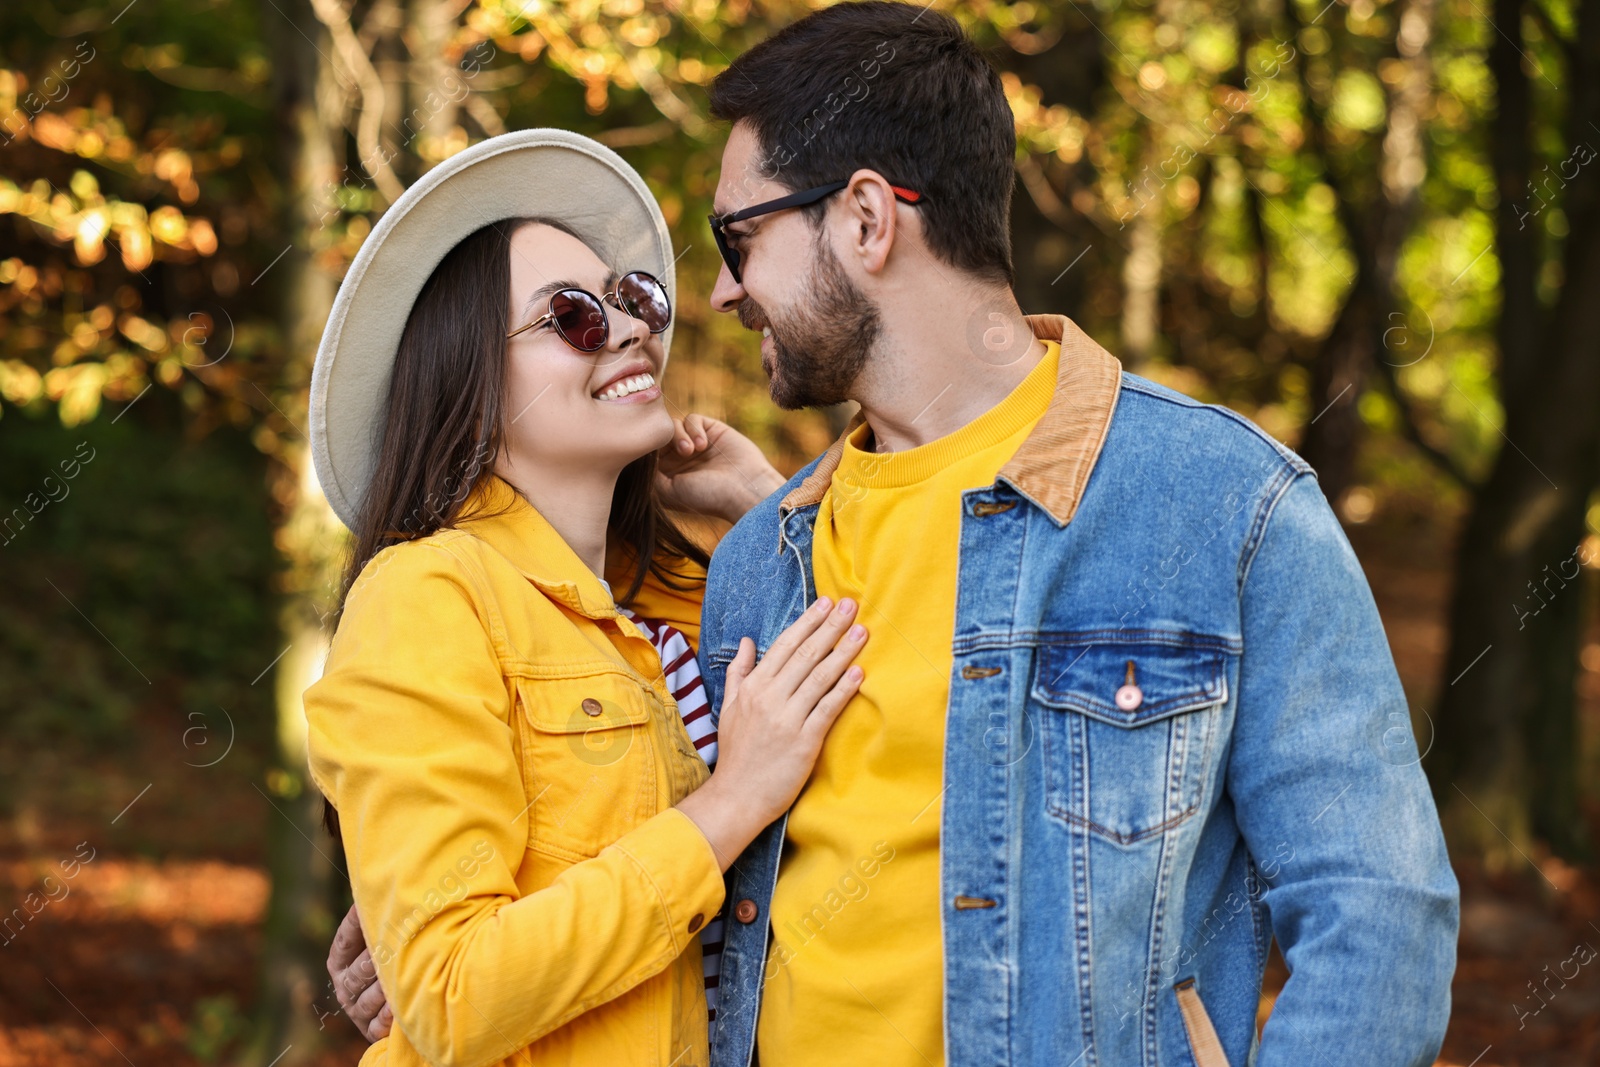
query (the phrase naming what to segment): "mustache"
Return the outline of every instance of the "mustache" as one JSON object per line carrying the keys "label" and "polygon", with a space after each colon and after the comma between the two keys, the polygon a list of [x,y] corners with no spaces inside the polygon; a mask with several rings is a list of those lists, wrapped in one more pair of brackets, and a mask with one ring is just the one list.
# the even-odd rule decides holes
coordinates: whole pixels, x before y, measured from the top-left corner
{"label": "mustache", "polygon": [[737,316],[744,327],[754,331],[759,332],[770,325],[770,321],[760,306],[752,299],[748,297],[739,304],[737,311]]}

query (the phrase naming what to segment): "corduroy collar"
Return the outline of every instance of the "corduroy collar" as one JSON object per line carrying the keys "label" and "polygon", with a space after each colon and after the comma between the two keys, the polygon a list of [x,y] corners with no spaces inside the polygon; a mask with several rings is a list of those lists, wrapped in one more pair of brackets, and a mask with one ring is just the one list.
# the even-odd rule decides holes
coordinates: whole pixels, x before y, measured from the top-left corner
{"label": "corduroy collar", "polygon": [[[1033,315],[1026,319],[1036,339],[1060,342],[1061,350],[1056,385],[1049,407],[1013,457],[1002,468],[997,478],[1011,484],[1063,526],[1072,520],[1105,441],[1120,390],[1121,363],[1064,315]],[[812,470],[779,504],[780,514],[799,507],[821,502],[842,456],[845,439],[866,420],[859,412]]]}

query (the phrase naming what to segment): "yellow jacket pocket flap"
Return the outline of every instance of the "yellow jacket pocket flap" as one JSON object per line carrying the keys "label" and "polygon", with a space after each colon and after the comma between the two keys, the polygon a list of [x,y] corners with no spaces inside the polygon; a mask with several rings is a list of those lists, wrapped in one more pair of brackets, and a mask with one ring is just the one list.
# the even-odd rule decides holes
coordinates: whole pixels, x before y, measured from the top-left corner
{"label": "yellow jacket pocket flap", "polygon": [[634,680],[620,673],[604,673],[579,678],[563,679],[518,679],[516,684],[523,712],[532,726],[540,732],[562,734],[583,734],[645,723],[649,717],[649,709],[643,693]]}

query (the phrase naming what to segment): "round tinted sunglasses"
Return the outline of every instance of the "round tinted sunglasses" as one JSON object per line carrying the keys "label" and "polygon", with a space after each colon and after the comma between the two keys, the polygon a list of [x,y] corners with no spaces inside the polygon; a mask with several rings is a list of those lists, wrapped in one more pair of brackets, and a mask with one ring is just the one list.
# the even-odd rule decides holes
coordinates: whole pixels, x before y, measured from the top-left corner
{"label": "round tinted sunglasses", "polygon": [[609,342],[609,318],[603,305],[607,303],[645,324],[652,334],[663,333],[671,323],[671,306],[665,287],[654,276],[642,271],[633,271],[621,277],[609,291],[598,297],[584,289],[572,287],[560,288],[550,295],[547,312],[506,335],[510,339],[550,321],[564,342],[580,352],[593,353],[602,350]]}

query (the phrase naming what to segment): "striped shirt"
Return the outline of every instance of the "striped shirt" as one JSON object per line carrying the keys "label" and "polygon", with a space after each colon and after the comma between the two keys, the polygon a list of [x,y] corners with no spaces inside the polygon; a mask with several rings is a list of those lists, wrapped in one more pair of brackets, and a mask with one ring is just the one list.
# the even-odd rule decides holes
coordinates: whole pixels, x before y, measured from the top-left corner
{"label": "striped shirt", "polygon": [[[620,609],[656,647],[662,662],[666,685],[676,702],[687,733],[697,751],[709,766],[714,767],[717,754],[717,735],[694,650],[682,632],[663,621],[639,617],[627,609]],[[715,1026],[724,924],[724,915],[720,913],[704,926],[700,936],[702,947],[709,1026]]]}

